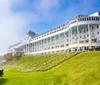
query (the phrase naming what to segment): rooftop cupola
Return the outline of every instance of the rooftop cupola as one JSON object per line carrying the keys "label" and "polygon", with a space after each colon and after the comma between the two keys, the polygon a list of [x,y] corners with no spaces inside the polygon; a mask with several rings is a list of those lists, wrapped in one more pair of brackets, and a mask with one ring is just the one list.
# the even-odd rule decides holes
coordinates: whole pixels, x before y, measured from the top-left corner
{"label": "rooftop cupola", "polygon": [[37,34],[31,30],[26,34],[25,39],[26,40],[31,38],[31,39],[37,36]]}
{"label": "rooftop cupola", "polygon": [[29,37],[33,38],[37,36],[37,34],[31,30],[25,35],[31,36]]}

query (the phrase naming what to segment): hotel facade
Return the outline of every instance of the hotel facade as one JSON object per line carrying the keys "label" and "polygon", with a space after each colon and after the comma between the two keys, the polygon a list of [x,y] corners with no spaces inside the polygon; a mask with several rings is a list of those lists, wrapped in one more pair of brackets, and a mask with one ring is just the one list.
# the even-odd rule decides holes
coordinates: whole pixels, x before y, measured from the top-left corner
{"label": "hotel facade", "polygon": [[9,46],[8,51],[8,53],[21,52],[23,52],[25,56],[26,55],[32,55],[47,54],[51,54],[59,52],[70,52],[83,51],[91,49],[100,49],[100,12],[95,12],[97,13],[94,13],[90,15],[78,15],[72,20],[67,23],[61,25],[55,28],[43,33],[39,35],[38,35],[32,31],[29,31],[26,35],[24,39],[20,42],[14,45]]}

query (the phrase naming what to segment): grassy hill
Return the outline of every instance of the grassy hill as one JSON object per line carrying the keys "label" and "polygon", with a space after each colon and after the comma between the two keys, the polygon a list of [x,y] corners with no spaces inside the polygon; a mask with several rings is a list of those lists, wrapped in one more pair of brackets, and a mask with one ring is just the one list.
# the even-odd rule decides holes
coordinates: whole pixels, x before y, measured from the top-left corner
{"label": "grassy hill", "polygon": [[[45,55],[30,57],[22,57],[18,60],[14,59],[13,61],[9,62],[4,66],[5,70],[5,74],[4,77],[0,78],[0,85],[100,85],[100,51],[95,51],[91,52],[87,52],[75,53],[68,54],[70,53],[63,53],[49,55]],[[33,72],[28,72],[28,71],[32,71]]]}
{"label": "grassy hill", "polygon": [[79,54],[81,52],[75,52],[77,53],[72,52],[74,53],[65,53],[51,54],[46,55],[34,56],[24,56],[19,59],[14,58],[12,61],[8,62],[5,66],[5,68],[9,68],[7,69],[12,68],[17,69],[17,71],[27,72],[30,71],[45,71],[50,69],[60,64],[66,60],[74,56]]}

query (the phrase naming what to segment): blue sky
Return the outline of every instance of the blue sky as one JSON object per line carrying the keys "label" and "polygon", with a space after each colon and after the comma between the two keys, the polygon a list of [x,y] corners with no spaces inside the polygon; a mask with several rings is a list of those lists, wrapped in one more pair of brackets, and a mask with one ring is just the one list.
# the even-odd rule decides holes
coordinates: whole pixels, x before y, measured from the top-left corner
{"label": "blue sky", "polygon": [[[16,1],[12,6],[12,10],[14,13],[25,12],[26,14],[25,18],[26,16],[27,18],[27,13],[29,13],[29,15],[28,16],[33,14],[34,15],[30,17],[33,17],[33,19],[30,23],[28,28],[32,29],[34,31],[39,34],[47,30],[55,27],[72,19],[78,14],[87,14],[87,15],[97,11],[100,10],[100,0],[23,0],[22,2],[20,1]],[[26,33],[29,29],[26,28]],[[35,19],[34,21],[34,17],[35,15]]]}
{"label": "blue sky", "polygon": [[24,35],[30,30],[32,30],[38,34],[40,34],[46,31],[69,21],[74,18],[77,14],[83,14],[87,15],[95,12],[100,10],[100,0],[0,0],[0,29],[1,27],[0,36],[1,41],[0,50],[0,54],[5,53],[9,45],[13,44],[23,39]]}

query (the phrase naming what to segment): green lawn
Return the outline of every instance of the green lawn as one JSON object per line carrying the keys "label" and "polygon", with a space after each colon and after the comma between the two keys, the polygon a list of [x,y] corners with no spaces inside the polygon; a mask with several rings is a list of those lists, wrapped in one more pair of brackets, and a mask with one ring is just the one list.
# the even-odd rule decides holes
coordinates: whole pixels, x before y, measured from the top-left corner
{"label": "green lawn", "polygon": [[16,72],[11,73],[13,72],[6,72],[5,75],[5,77],[1,79],[0,80],[0,85],[60,85],[61,81],[62,81],[62,77],[57,75],[55,75],[51,73],[45,73],[37,72],[39,73],[35,72],[26,73]]}
{"label": "green lawn", "polygon": [[[100,85],[100,51],[95,51],[91,52],[87,52],[77,53],[73,53],[70,55],[66,53],[67,54],[60,54],[62,53],[50,55],[43,55],[36,57],[38,56],[30,57],[23,57],[19,60],[14,60],[11,62],[7,63],[4,68],[5,68],[5,73],[4,77],[0,78],[0,85]],[[34,72],[21,72],[21,71],[30,69],[34,68],[33,71]],[[45,70],[42,69],[44,68]],[[44,58],[42,57],[44,56]],[[44,64],[45,63],[47,64]],[[48,71],[45,71],[46,70]]]}

